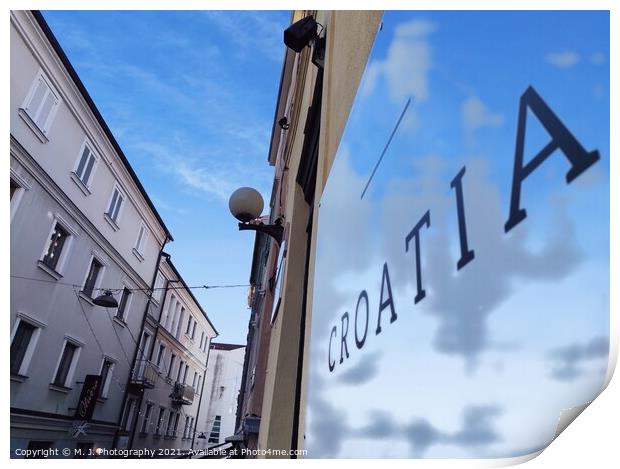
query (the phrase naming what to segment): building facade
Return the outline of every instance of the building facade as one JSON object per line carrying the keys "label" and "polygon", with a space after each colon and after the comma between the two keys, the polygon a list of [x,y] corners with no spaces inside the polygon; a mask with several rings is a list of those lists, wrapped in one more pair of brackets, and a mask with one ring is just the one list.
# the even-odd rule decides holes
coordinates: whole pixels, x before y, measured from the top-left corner
{"label": "building facade", "polygon": [[133,371],[130,390],[125,403],[126,412],[132,416],[124,429],[123,446],[138,449],[175,450],[168,453],[163,450],[161,456],[178,456],[186,453],[195,446],[199,415],[205,415],[208,407],[209,392],[205,384],[211,340],[217,336],[217,331],[173,264],[169,255],[164,252],[155,283],[152,306],[147,315],[141,341],[141,345]]}
{"label": "building facade", "polygon": [[[12,11],[10,17],[10,62],[11,280],[10,316],[11,338],[11,444],[13,456],[20,449],[78,448],[78,455],[86,456],[93,448],[112,448],[122,414],[122,406],[161,252],[171,235],[83,85],[39,12]],[[87,375],[100,376],[100,384],[91,419],[77,418],[76,407]],[[111,290],[118,303],[118,308],[110,309],[95,305],[94,300],[106,290]]]}
{"label": "building facade", "polygon": [[220,343],[212,343],[210,348],[209,365],[207,371],[204,391],[206,408],[197,427],[198,437],[195,448],[202,449],[222,445],[227,438],[235,435],[237,407],[237,401],[241,384],[245,350],[243,345]]}
{"label": "building facade", "polygon": [[237,432],[242,445],[263,450],[303,450],[303,440],[306,377],[305,372],[311,316],[317,215],[320,196],[326,182],[364,70],[382,15],[382,11],[294,11],[292,24],[310,15],[322,26],[319,35],[321,40],[297,53],[283,46],[285,52],[280,85],[273,125],[268,161],[275,169],[274,181],[268,216],[270,223],[280,222],[285,229],[281,244],[257,232],[251,277],[250,304],[252,308]]}

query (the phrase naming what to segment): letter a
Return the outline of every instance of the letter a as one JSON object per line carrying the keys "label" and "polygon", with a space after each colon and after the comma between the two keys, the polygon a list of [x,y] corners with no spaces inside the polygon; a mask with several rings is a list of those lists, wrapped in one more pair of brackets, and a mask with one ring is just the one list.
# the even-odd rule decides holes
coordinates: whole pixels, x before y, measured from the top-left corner
{"label": "letter a", "polygon": [[[561,150],[572,166],[566,175],[567,184],[571,182],[597,161],[601,158],[598,151],[587,152],[564,125],[533,88],[529,86],[520,99],[512,187],[509,218],[505,224],[506,233],[527,217],[526,210],[520,208],[521,184],[529,175],[557,149]],[[535,114],[552,139],[533,159],[524,166],[523,162],[527,112],[528,107]]]}

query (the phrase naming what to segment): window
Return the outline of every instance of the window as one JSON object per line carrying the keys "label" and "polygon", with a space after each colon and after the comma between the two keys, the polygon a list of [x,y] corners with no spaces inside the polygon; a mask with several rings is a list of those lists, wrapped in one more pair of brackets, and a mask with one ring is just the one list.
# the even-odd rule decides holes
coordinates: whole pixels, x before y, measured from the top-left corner
{"label": "window", "polygon": [[174,417],[175,413],[172,411],[170,411],[168,418],[166,429],[166,436],[170,436],[172,431],[173,421],[174,423]]}
{"label": "window", "polygon": [[107,217],[116,225],[118,224],[119,216],[124,197],[121,193],[117,186],[116,188],[115,186],[112,196],[108,209],[106,213]]}
{"label": "window", "polygon": [[186,363],[183,378],[183,384],[186,384],[187,376],[189,372],[189,365],[187,364]]}
{"label": "window", "polygon": [[91,298],[93,297],[93,293],[95,289],[97,281],[102,270],[103,266],[101,262],[93,256],[91,263],[84,287],[82,291],[84,294]]}
{"label": "window", "polygon": [[190,421],[190,416],[186,416],[185,419],[185,423],[184,427],[183,438],[188,438]]}
{"label": "window", "polygon": [[94,447],[94,442],[78,442],[76,445],[76,450],[74,458],[78,459],[82,459],[91,458],[93,453],[92,451]]}
{"label": "window", "polygon": [[181,382],[182,375],[184,368],[184,362],[182,361],[180,361],[178,369],[176,381],[179,382]]}
{"label": "window", "polygon": [[99,395],[100,398],[107,398],[110,384],[113,375],[113,371],[115,362],[107,358],[104,358],[100,372],[101,380]]}
{"label": "window", "polygon": [[11,344],[10,353],[10,374],[21,375],[25,374],[25,369],[21,369],[26,367],[25,358],[34,336],[38,328],[27,322],[21,319],[20,319]]}
{"label": "window", "polygon": [[168,372],[167,374],[168,378],[171,378],[174,365],[175,364],[176,356],[175,354],[171,354],[171,356],[169,364]]}
{"label": "window", "polygon": [[161,432],[163,424],[165,417],[165,413],[166,409],[164,407],[160,407],[159,412],[157,423],[155,431],[155,435],[161,435]]}
{"label": "window", "polygon": [[62,387],[70,387],[68,385],[72,377],[72,372],[78,357],[79,347],[75,344],[67,340],[64,345],[60,360],[57,368],[53,382],[54,385]]}
{"label": "window", "polygon": [[156,364],[158,368],[161,368],[162,363],[163,364],[165,353],[165,346],[162,344],[160,344],[158,352]]}
{"label": "window", "polygon": [[192,385],[193,388],[196,389],[197,380],[198,374],[196,371],[194,374]]}
{"label": "window", "polygon": [[30,188],[29,184],[15,172],[11,169],[10,182],[10,219],[12,220],[15,214],[26,189]]}
{"label": "window", "polygon": [[145,224],[141,223],[138,233],[138,235],[134,249],[134,253],[139,260],[144,260],[144,246],[148,237],[148,232]]}
{"label": "window", "polygon": [[204,341],[204,334],[205,336],[204,332],[201,332],[200,346],[199,344],[200,349],[204,351],[203,347]]}
{"label": "window", "polygon": [[215,418],[212,429],[208,441],[210,443],[219,443],[220,432],[221,420],[221,416],[217,415]]}
{"label": "window", "polygon": [[89,183],[97,160],[96,156],[86,143],[84,143],[83,148],[76,167],[74,173],[85,188],[91,187]]}
{"label": "window", "polygon": [[190,315],[188,319],[187,327],[185,332],[188,336],[189,334],[191,329],[193,317]]}
{"label": "window", "polygon": [[176,413],[175,417],[173,430],[173,434],[175,437],[177,436],[178,426],[180,415],[180,413]]}
{"label": "window", "polygon": [[121,428],[125,431],[130,431],[132,427],[135,411],[136,399],[130,397],[127,402],[125,407],[125,411],[121,423]]}
{"label": "window", "polygon": [[59,260],[66,242],[70,235],[69,235],[68,231],[59,223],[57,221],[49,239],[45,254],[41,262],[51,269],[55,271],[59,265]]}
{"label": "window", "polygon": [[40,72],[32,84],[30,92],[26,98],[22,107],[19,113],[33,131],[42,142],[46,142],[48,133],[59,104],[59,95],[52,87],[50,81]]}
{"label": "window", "polygon": [[150,424],[150,419],[152,411],[153,405],[152,403],[147,403],[146,406],[142,423],[141,428],[141,433],[148,433],[148,428]]}
{"label": "window", "polygon": [[28,443],[27,450],[27,454],[26,458],[40,459],[47,458],[45,451],[50,449],[52,445],[52,441],[38,441],[32,440]]}
{"label": "window", "polygon": [[155,283],[153,291],[152,299],[158,303],[158,305],[161,301],[161,299],[165,289],[165,279],[162,274],[158,272]]}
{"label": "window", "polygon": [[195,391],[196,393],[200,393],[202,388],[201,383],[202,385],[202,377],[200,374],[198,377],[197,389],[196,387]]}
{"label": "window", "polygon": [[128,306],[132,293],[126,286],[123,290],[119,304],[116,314],[116,318],[120,319],[121,321],[126,322],[126,314]]}

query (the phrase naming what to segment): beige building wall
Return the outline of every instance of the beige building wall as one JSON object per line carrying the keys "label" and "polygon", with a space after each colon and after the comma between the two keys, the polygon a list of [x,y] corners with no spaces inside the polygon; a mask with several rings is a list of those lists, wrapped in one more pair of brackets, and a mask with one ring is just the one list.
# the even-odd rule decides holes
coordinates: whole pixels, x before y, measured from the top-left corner
{"label": "beige building wall", "polygon": [[[294,13],[293,22],[308,14],[313,14],[318,22],[325,27],[327,37],[322,102],[321,129],[317,170],[317,184],[315,197],[307,299],[305,337],[300,337],[306,263],[307,235],[306,230],[310,210],[300,186],[295,180],[300,163],[307,113],[312,100],[318,68],[310,62],[312,49],[306,48],[298,56],[292,71],[291,88],[281,90],[280,100],[290,100],[293,106],[289,115],[290,127],[286,135],[286,143],[281,146],[275,162],[278,168],[283,158],[286,162],[282,176],[282,203],[286,225],[286,253],[280,311],[272,327],[259,439],[259,449],[272,450],[291,449],[294,431],[295,395],[298,373],[304,372],[298,369],[299,342],[304,339],[304,363],[306,365],[311,317],[311,306],[317,224],[320,196],[324,187],[354,100],[374,39],[382,18],[382,11],[335,11],[301,12]],[[302,380],[298,440],[297,448],[303,449],[305,395],[305,372]]]}

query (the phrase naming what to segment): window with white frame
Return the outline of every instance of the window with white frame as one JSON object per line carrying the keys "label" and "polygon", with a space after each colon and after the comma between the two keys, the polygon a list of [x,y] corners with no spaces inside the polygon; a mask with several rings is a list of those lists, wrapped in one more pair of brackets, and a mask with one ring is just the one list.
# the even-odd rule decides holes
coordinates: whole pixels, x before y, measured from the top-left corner
{"label": "window with white frame", "polygon": [[191,339],[193,340],[195,339],[195,335],[196,331],[197,323],[198,322],[194,321],[191,334]]}
{"label": "window with white frame", "polygon": [[111,220],[117,226],[119,221],[121,208],[124,200],[124,196],[121,192],[119,188],[115,186],[110,201],[107,212],[105,214],[109,220]]}
{"label": "window with white frame", "polygon": [[153,290],[152,299],[159,304],[165,289],[165,279],[161,272],[158,272]]}
{"label": "window with white frame", "polygon": [[127,314],[132,295],[132,293],[130,289],[124,286],[121,296],[115,317],[125,323],[127,319]]}
{"label": "window with white frame", "polygon": [[113,377],[113,372],[115,364],[115,361],[106,357],[103,360],[101,369],[100,373],[101,379],[99,395],[100,398],[107,398],[111,381]]}
{"label": "window with white frame", "polygon": [[175,418],[173,430],[172,434],[175,438],[177,436],[178,426],[179,421],[180,417],[180,413],[178,411],[175,416]]}
{"label": "window with white frame", "polygon": [[164,362],[166,349],[165,345],[161,344],[160,343],[159,348],[156,363],[157,367],[161,369],[162,366]]}
{"label": "window with white frame", "polygon": [[11,222],[15,214],[24,194],[26,190],[30,188],[29,184],[15,172],[12,169],[10,172],[10,217]]}
{"label": "window with white frame", "polygon": [[87,142],[84,142],[74,170],[74,173],[85,188],[90,188],[90,183],[98,159],[97,157]]}
{"label": "window with white frame", "polygon": [[171,354],[171,356],[168,369],[167,377],[170,378],[172,377],[173,368],[175,363],[176,357],[176,355],[175,354]]}
{"label": "window with white frame", "polygon": [[48,239],[44,254],[41,262],[52,270],[55,271],[59,270],[61,257],[66,244],[70,236],[69,232],[58,220],[54,225],[50,236]]}
{"label": "window with white frame", "polygon": [[134,252],[140,261],[144,259],[144,247],[146,243],[148,236],[148,231],[146,225],[143,223],[141,223],[139,229],[138,234],[134,248]]}
{"label": "window with white frame", "polygon": [[72,377],[74,371],[79,357],[80,347],[79,345],[67,339],[66,338],[63,347],[56,371],[54,375],[53,384],[62,387],[70,387],[69,384],[71,383]]}
{"label": "window with white frame", "polygon": [[148,429],[150,424],[150,420],[152,412],[153,407],[153,403],[148,402],[146,405],[142,422],[141,429],[141,433],[145,434],[148,433]]}
{"label": "window with white frame", "polygon": [[177,375],[176,382],[182,382],[181,380],[184,368],[184,362],[182,359],[179,364]]}
{"label": "window with white frame", "polygon": [[199,348],[202,350],[203,350],[204,336],[204,332],[201,332],[201,336]]}
{"label": "window with white frame", "polygon": [[166,429],[166,436],[171,436],[172,432],[173,424],[174,420],[175,412],[171,410],[169,413]]}
{"label": "window with white frame", "polygon": [[83,293],[90,298],[92,298],[97,287],[103,271],[104,267],[103,263],[95,257],[93,255],[87,276],[83,287],[82,292]]}
{"label": "window with white frame", "polygon": [[184,439],[188,438],[189,432],[190,418],[191,417],[186,415],[185,418],[185,422],[183,436]]}
{"label": "window with white frame", "polygon": [[155,435],[160,436],[162,431],[164,419],[165,419],[165,414],[166,410],[164,407],[160,407],[157,422],[155,431]]}
{"label": "window with white frame", "polygon": [[135,398],[129,398],[126,403],[125,407],[125,411],[121,423],[121,428],[125,431],[130,431],[133,425],[133,420],[134,422],[136,404],[137,402]]}
{"label": "window with white frame", "polygon": [[41,329],[38,325],[19,316],[11,339],[10,356],[10,371],[12,375],[26,376],[28,368],[36,346]]}
{"label": "window with white frame", "polygon": [[189,372],[189,368],[190,368],[188,364],[186,364],[183,376],[183,381],[182,379],[183,384],[186,384],[187,380],[187,376]]}
{"label": "window with white frame", "polygon": [[199,394],[201,393],[202,386],[202,375],[199,375],[198,378],[197,386],[195,390],[196,393]]}
{"label": "window with white frame", "polygon": [[40,71],[36,77],[26,98],[19,113],[21,116],[42,141],[46,141],[50,129],[60,101],[59,95],[52,85],[48,78]]}

